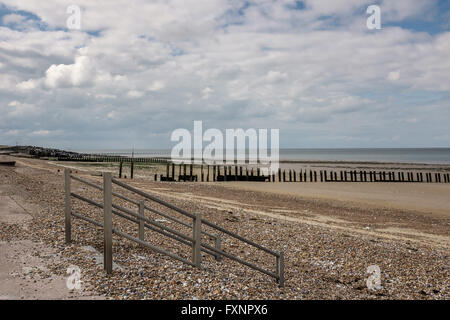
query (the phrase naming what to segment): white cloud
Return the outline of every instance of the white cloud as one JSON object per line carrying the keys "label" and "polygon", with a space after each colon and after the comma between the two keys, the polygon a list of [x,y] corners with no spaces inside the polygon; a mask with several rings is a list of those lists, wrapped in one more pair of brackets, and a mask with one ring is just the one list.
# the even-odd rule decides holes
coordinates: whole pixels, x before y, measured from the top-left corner
{"label": "white cloud", "polygon": [[144,92],[137,90],[131,90],[127,92],[127,96],[131,98],[140,98],[144,96]]}
{"label": "white cloud", "polygon": [[387,77],[388,80],[392,81],[396,81],[400,79],[400,72],[398,71],[393,71],[389,72],[389,73]]}
{"label": "white cloud", "polygon": [[89,57],[85,56],[80,56],[75,58],[75,63],[70,65],[61,64],[57,65],[51,65],[46,72],[45,81],[46,86],[50,88],[64,87],[75,86],[80,86],[89,84],[96,72],[94,66],[90,62]]}

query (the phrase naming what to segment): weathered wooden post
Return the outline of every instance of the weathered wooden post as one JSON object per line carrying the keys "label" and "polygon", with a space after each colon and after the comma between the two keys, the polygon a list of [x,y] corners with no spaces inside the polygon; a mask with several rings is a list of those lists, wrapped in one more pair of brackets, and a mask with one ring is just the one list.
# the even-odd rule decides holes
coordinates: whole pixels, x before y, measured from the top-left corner
{"label": "weathered wooden post", "polygon": [[165,181],[169,181],[169,175],[170,167],[168,166],[170,166],[168,162],[166,165],[166,178],[167,180]]}
{"label": "weathered wooden post", "polygon": [[289,171],[289,182],[292,182],[292,173],[290,168]]}
{"label": "weathered wooden post", "polygon": [[204,176],[203,165],[201,165],[201,182],[204,182]]}
{"label": "weathered wooden post", "polygon": [[279,168],[278,171],[278,179],[280,183],[281,181],[281,168]]}
{"label": "weathered wooden post", "polygon": [[286,182],[286,177],[285,170],[283,170],[283,182]]}
{"label": "weathered wooden post", "polygon": [[122,178],[123,162],[124,161],[120,161],[119,168],[119,178]]}
{"label": "weathered wooden post", "polygon": [[[215,240],[215,247],[216,249],[221,251],[222,250],[221,241],[222,243],[221,238],[219,234],[217,234]],[[218,261],[222,261],[222,255],[217,253],[215,255],[215,260]]]}
{"label": "weathered wooden post", "polygon": [[235,179],[233,180],[237,181],[238,179],[238,168],[235,164],[235,173],[234,177]]}
{"label": "weathered wooden post", "polygon": [[207,182],[210,182],[210,167],[211,166],[207,165]]}
{"label": "weathered wooden post", "polygon": [[193,241],[192,262],[196,267],[200,268],[201,266],[201,214],[199,213],[194,213],[195,217],[193,219]]}
{"label": "weathered wooden post", "polygon": [[276,256],[276,270],[278,277],[278,284],[280,288],[284,287],[284,256],[283,252],[279,252],[279,254],[280,255]]}
{"label": "weathered wooden post", "polygon": [[317,173],[318,172],[314,171],[314,182],[317,182]]}
{"label": "weathered wooden post", "polygon": [[175,163],[172,162],[172,180],[175,181],[176,181],[175,178]]}
{"label": "weathered wooden post", "polygon": [[65,183],[65,241],[68,245],[71,241],[71,184],[70,169],[66,168],[64,169]]}
{"label": "weathered wooden post", "polygon": [[104,219],[104,268],[108,274],[112,273],[113,266],[112,259],[112,190],[111,173],[107,172],[103,172],[103,197]]}
{"label": "weathered wooden post", "polygon": [[[138,236],[140,240],[145,241],[145,229],[144,220],[140,218],[139,219],[139,229]],[[139,202],[139,215],[144,216],[145,214],[145,204],[143,200],[142,200],[140,201]]]}
{"label": "weathered wooden post", "polygon": [[296,172],[297,171],[293,170],[293,181],[296,182]]}
{"label": "weathered wooden post", "polygon": [[189,181],[193,181],[193,165],[191,162],[190,167],[190,176]]}

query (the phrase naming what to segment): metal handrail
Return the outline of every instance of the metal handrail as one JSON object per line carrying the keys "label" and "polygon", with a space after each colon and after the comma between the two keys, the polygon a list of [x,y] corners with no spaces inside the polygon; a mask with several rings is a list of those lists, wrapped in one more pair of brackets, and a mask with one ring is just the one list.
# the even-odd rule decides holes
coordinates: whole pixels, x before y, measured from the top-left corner
{"label": "metal handrail", "polygon": [[[277,274],[274,273],[261,268],[242,259],[224,251],[202,243],[201,246],[228,258],[247,266],[277,279],[281,287],[284,286],[284,257],[283,253],[274,251],[236,234],[202,218],[200,222],[208,226],[235,238],[261,250],[276,257],[277,261],[276,265],[277,269]],[[147,193],[112,178],[112,182],[130,191],[138,194],[148,199],[152,200],[183,214],[189,216],[190,214],[184,210],[166,202]]]}
{"label": "metal handrail", "polygon": [[[215,256],[218,261],[223,256],[277,279],[280,287],[284,287],[284,253],[274,251],[236,234],[202,218],[199,214],[192,214],[169,203],[111,177],[109,173],[104,177],[103,188],[87,180],[71,175],[69,169],[65,169],[66,189],[66,216],[65,220],[66,228],[66,242],[70,242],[71,236],[70,216],[74,216],[103,228],[105,235],[105,268],[108,273],[112,272],[112,243],[111,234],[115,233],[129,240],[136,242],[157,252],[168,256],[193,266],[200,267],[201,261],[200,251]],[[264,269],[223,250],[220,246],[220,238],[201,230],[203,224],[263,251],[276,257],[276,273]],[[192,247],[192,262],[177,255],[144,241],[144,227]],[[133,200],[113,191],[111,186],[113,183],[123,188],[193,219],[193,226],[185,222],[152,208],[145,206],[144,201]],[[104,225],[94,220],[71,211],[70,198],[71,196],[95,206],[104,209]],[[104,196],[104,205],[75,193],[70,192],[70,178],[102,191]],[[193,229],[193,236],[191,237],[164,225],[151,220],[144,215],[145,209]],[[111,213],[139,224],[139,239],[131,236],[112,227]],[[111,196],[115,196],[139,206],[139,214],[129,209],[112,203]],[[216,240],[215,247],[201,241],[202,233]]]}
{"label": "metal handrail", "polygon": [[[183,225],[187,227],[191,228],[192,226],[185,222],[152,208],[145,205],[145,209],[148,210],[165,218]],[[103,188],[89,181],[73,175],[70,177],[77,181],[81,182],[90,186],[96,189],[103,191]],[[123,200],[130,202],[136,205],[140,205],[138,201],[134,200],[115,192],[112,192],[112,195],[122,199]],[[202,232],[204,234],[216,240],[217,236],[204,231]]]}
{"label": "metal handrail", "polygon": [[[192,243],[192,239],[186,240],[182,238],[177,237],[177,236],[160,229],[148,224],[144,224],[145,227],[151,230],[173,239],[182,243],[191,247]],[[86,198],[80,195],[71,192],[71,195],[80,200],[86,202],[99,208],[103,208],[103,205],[92,200]],[[98,226],[103,228],[102,224],[96,221],[84,216],[82,216],[72,211],[72,215],[81,219],[85,220]],[[124,214],[115,210],[111,211],[116,215],[138,224],[139,222],[138,220]],[[217,254],[204,247],[202,251],[216,257]]]}
{"label": "metal handrail", "polygon": [[[138,193],[140,195],[146,198],[159,203],[175,211],[179,212],[188,216],[192,217],[193,215],[184,210],[177,207],[162,200],[140,190],[125,184],[113,178],[112,182],[132,192]],[[270,249],[264,247],[252,241],[242,237],[217,225],[202,218],[201,220],[203,224],[208,225],[208,226],[233,237],[268,253],[277,257],[279,257],[280,253]]]}

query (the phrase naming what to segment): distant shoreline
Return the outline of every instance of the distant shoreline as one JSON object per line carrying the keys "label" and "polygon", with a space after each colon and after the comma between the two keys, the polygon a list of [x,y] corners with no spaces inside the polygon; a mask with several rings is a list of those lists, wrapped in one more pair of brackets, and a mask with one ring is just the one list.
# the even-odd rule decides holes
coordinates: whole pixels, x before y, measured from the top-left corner
{"label": "distant shoreline", "polygon": [[[419,166],[450,166],[450,148],[438,147],[433,147],[429,148],[347,148],[323,149],[319,148],[313,149],[300,149],[288,148],[280,149],[280,164],[317,164],[324,165],[328,164],[371,165],[396,165]],[[0,154],[8,152],[22,154],[26,154],[38,157],[70,157],[76,155],[84,155],[113,156],[131,158],[132,154],[132,150],[122,149],[100,150],[72,150],[68,151],[54,148],[46,148],[34,146],[0,146]],[[151,158],[155,157],[163,159],[170,159],[170,149],[136,149],[134,153],[134,158]],[[398,160],[374,159],[352,159],[352,157],[394,158],[398,157]],[[311,159],[295,159],[295,157],[306,157],[311,154]],[[411,153],[411,160],[404,160],[409,155],[404,152]],[[340,157],[348,157],[348,159],[335,159]],[[423,161],[423,157],[431,159]],[[328,157],[333,157],[333,159],[325,159]],[[437,157],[442,156],[442,161]],[[376,153],[381,151],[381,155]]]}

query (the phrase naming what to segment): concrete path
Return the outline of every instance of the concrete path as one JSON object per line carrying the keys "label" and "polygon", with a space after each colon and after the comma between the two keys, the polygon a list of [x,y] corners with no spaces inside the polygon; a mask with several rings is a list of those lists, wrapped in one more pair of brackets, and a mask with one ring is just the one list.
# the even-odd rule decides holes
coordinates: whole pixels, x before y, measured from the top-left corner
{"label": "concrete path", "polygon": [[[80,290],[75,289],[69,290],[67,283],[68,277],[53,274],[49,269],[50,266],[61,261],[61,257],[55,249],[47,246],[45,244],[28,240],[16,240],[12,241],[0,241],[0,300],[11,299],[101,299],[101,297],[93,296],[88,292],[84,291],[81,286]],[[32,223],[32,217],[24,208],[30,209],[30,205],[20,200],[20,196],[15,194],[9,185],[0,185],[0,225],[4,227],[15,225],[27,230],[30,223]]]}

